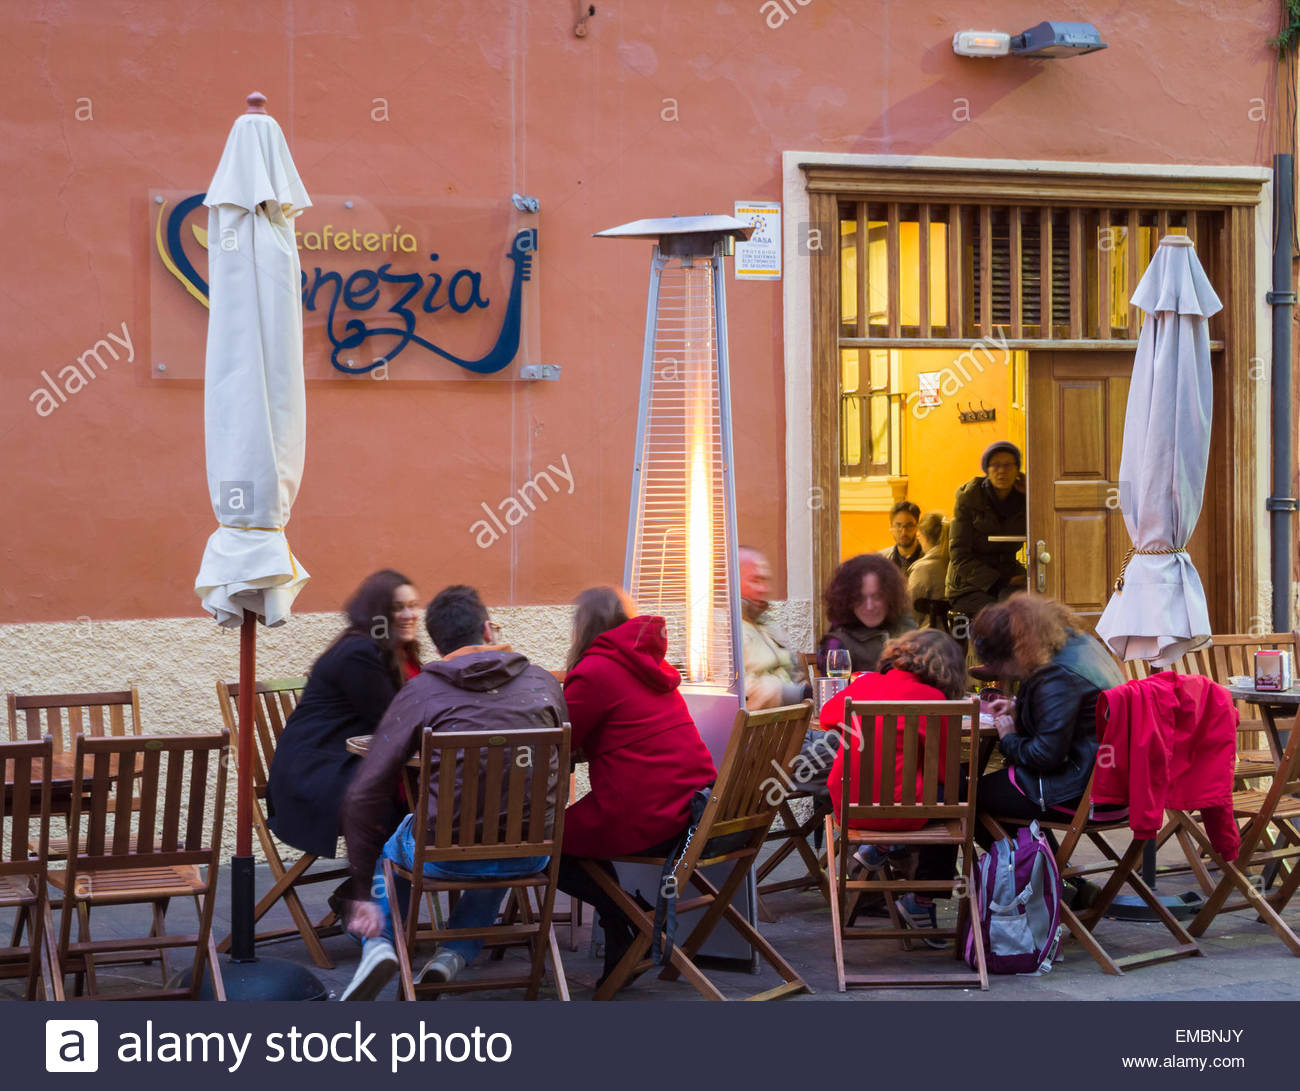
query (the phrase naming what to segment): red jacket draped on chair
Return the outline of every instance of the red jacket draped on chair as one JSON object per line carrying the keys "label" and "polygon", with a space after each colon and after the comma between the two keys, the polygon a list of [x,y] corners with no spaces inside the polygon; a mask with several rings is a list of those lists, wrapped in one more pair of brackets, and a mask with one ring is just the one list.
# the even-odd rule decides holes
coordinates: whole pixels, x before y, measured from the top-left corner
{"label": "red jacket draped on chair", "polygon": [[1239,715],[1226,689],[1202,675],[1161,672],[1102,692],[1097,702],[1097,733],[1100,744],[1092,798],[1095,804],[1128,804],[1130,826],[1137,837],[1153,838],[1163,823],[1164,809],[1201,810],[1206,833],[1216,850],[1229,860],[1236,859],[1241,839],[1232,815],[1232,797]]}
{"label": "red jacket draped on chair", "polygon": [[678,689],[682,676],[663,659],[667,649],[664,619],[644,614],[600,635],[564,680],[564,694],[572,727],[572,748],[583,751],[589,763],[591,792],[567,809],[562,850],[567,854],[597,859],[645,850],[685,830],[689,822],[691,798],[696,790],[712,784],[717,774],[708,751]]}

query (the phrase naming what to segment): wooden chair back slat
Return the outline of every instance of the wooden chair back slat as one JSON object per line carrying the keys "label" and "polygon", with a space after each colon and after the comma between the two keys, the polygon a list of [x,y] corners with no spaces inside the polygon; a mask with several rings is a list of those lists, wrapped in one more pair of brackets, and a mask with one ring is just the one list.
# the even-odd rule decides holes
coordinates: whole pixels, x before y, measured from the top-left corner
{"label": "wooden chair back slat", "polygon": [[[882,798],[894,800],[895,757],[898,739],[898,720],[892,716],[883,718],[880,753],[882,758],[878,763],[878,769],[880,788]],[[910,725],[904,725],[910,735],[915,729],[915,721]]]}
{"label": "wooden chair back slat", "polygon": [[[113,809],[112,845],[111,850],[112,854],[119,855],[130,851],[132,801],[135,793],[135,773],[132,762],[119,766],[117,772],[118,778],[110,798]],[[107,759],[108,755],[100,755],[102,759]]]}
{"label": "wooden chair back slat", "polygon": [[457,817],[458,838],[460,846],[473,845],[478,817],[478,806],[480,775],[482,767],[482,750],[478,745],[466,745],[463,759],[462,784],[459,813]]}
{"label": "wooden chair back slat", "polygon": [[[541,755],[535,750],[530,750],[531,776],[527,797],[531,800],[547,798],[551,769],[548,755]],[[547,808],[530,806],[527,840],[537,844],[546,838],[546,828]],[[567,760],[570,726],[566,721],[561,728],[564,733],[564,748],[557,758],[559,762],[558,769],[561,774],[568,766],[563,763]],[[565,800],[557,800],[556,807],[562,811],[565,804]]]}
{"label": "wooden chair back slat", "polygon": [[[442,850],[452,845],[453,832],[455,828],[455,816],[450,805],[438,808],[434,847]],[[442,763],[439,768],[438,796],[439,800],[454,800],[456,763]],[[417,817],[425,813],[424,801],[427,797],[427,788],[422,779],[418,805],[413,802],[412,807]],[[430,764],[426,760],[422,766],[421,775],[426,776]]]}
{"label": "wooden chair back slat", "polygon": [[138,852],[147,853],[154,851],[156,830],[158,786],[161,763],[161,752],[154,749],[145,751],[143,757],[143,767],[141,771],[139,794],[141,802],[137,831],[139,844]]}
{"label": "wooden chair back slat", "polygon": [[[107,828],[108,806],[110,781],[108,776],[110,759],[107,753],[98,753],[93,756],[93,770],[89,800],[90,825],[87,842],[90,847],[90,852],[95,855],[103,854]],[[85,738],[84,734],[73,737],[75,755],[75,747]],[[84,785],[85,781],[78,766],[78,774]]]}
{"label": "wooden chair back slat", "polygon": [[[496,845],[501,838],[502,831],[500,824],[488,821],[488,812],[493,801],[501,798],[504,763],[514,757],[507,747],[489,747],[484,756],[483,796],[484,804],[484,819],[482,831],[482,843]],[[462,814],[462,824],[467,817]],[[521,826],[522,813],[519,817]]]}
{"label": "wooden chair back slat", "polygon": [[181,762],[168,762],[163,797],[162,826],[159,847],[159,851],[172,852],[177,849],[179,841],[179,824],[180,818],[179,807],[170,806],[172,800],[179,800],[184,769]]}
{"label": "wooden chair back slat", "polygon": [[916,789],[917,755],[919,739],[918,733],[907,730],[904,734],[903,745],[903,764],[901,772],[902,802],[906,804],[912,804],[925,801],[924,790],[924,777],[923,782],[922,800],[917,800]]}
{"label": "wooden chair back slat", "polygon": [[[508,764],[508,776],[506,812],[507,820],[504,837],[507,842],[522,840],[524,836],[523,825],[523,803],[526,787],[533,765],[531,752],[519,751]],[[490,792],[486,798],[491,798]]]}
{"label": "wooden chair back slat", "polygon": [[[557,853],[564,801],[560,796],[560,770],[568,770],[569,729],[567,724],[560,728],[499,732],[439,732],[427,727],[422,734],[418,816],[425,815],[435,767],[438,787],[437,821],[432,844],[425,844],[424,821],[417,821],[416,852],[426,860],[527,857]],[[462,770],[460,800],[455,801],[455,779],[457,770]],[[517,780],[507,768],[518,765],[523,775]],[[454,813],[455,830],[448,816]]]}
{"label": "wooden chair back slat", "polygon": [[[962,747],[959,741],[956,745],[950,744],[944,747],[944,753],[947,763],[943,792],[943,800],[946,804],[953,805],[959,804],[961,792],[961,778],[960,774]],[[954,721],[947,717],[939,717],[939,729],[943,738],[950,739],[954,737],[959,740],[963,737],[964,722],[960,720]],[[978,739],[972,734],[968,755],[970,768],[975,768],[979,763],[975,760],[978,750]],[[970,728],[977,732],[979,725],[978,712]]]}
{"label": "wooden chair back slat", "polygon": [[204,802],[207,790],[209,757],[209,750],[199,750],[193,754],[189,780],[189,793],[186,809],[187,824],[184,847],[186,851],[193,851],[200,848],[203,840]]}
{"label": "wooden chair back slat", "polygon": [[[927,745],[922,748],[922,779],[923,783],[921,801],[923,805],[932,803],[938,799],[938,787],[941,770],[946,780],[947,774],[947,766],[940,764],[945,755],[941,754],[941,747]],[[920,745],[918,720],[917,745]]]}

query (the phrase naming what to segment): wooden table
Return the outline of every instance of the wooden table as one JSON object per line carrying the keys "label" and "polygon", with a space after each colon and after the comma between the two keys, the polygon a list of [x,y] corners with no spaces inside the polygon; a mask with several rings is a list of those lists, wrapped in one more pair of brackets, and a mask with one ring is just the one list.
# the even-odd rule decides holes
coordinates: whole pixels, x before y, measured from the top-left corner
{"label": "wooden table", "polygon": [[[51,759],[51,812],[57,814],[67,814],[70,810],[74,786],[77,780],[74,754],[69,751],[54,753]],[[34,759],[32,763],[32,778],[27,786],[32,793],[32,809],[39,807],[39,789],[43,759]],[[12,780],[13,766],[7,766],[5,785],[6,805],[12,800],[15,786]],[[113,756],[110,765],[111,775],[116,775],[117,757]],[[94,761],[88,761],[87,772],[93,770]]]}
{"label": "wooden table", "polygon": [[[420,755],[417,747],[416,752],[409,757],[403,769],[406,797],[409,807],[410,801],[417,798],[419,786]],[[347,738],[345,745],[347,750],[352,753],[363,757],[367,754],[373,735],[368,734]]]}
{"label": "wooden table", "polygon": [[1229,685],[1225,687],[1234,699],[1247,702],[1259,708],[1267,732],[1269,745],[1274,761],[1280,761],[1285,744],[1282,734],[1290,732],[1291,728],[1279,729],[1277,719],[1294,719],[1300,709],[1300,687],[1293,686],[1290,690],[1280,691],[1257,690],[1252,686]]}
{"label": "wooden table", "polygon": [[[65,814],[69,811],[76,777],[74,757],[70,751],[53,754],[51,760],[51,812],[57,814]],[[31,793],[30,807],[33,814],[39,807],[43,759],[33,759],[31,769],[31,778],[27,786]],[[16,786],[13,781],[15,771],[12,765],[7,764],[4,788],[6,807],[11,806]]]}

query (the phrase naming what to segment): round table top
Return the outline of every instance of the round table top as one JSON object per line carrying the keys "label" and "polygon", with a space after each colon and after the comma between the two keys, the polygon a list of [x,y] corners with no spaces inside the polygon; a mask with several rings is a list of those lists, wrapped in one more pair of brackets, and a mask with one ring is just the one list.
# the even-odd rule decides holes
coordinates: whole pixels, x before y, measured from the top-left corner
{"label": "round table top", "polygon": [[[349,752],[363,756],[367,754],[373,735],[366,734],[347,738],[345,745]],[[416,753],[409,758],[406,764],[412,768],[419,768],[419,755],[418,748]]]}
{"label": "round table top", "polygon": [[1253,686],[1229,685],[1225,687],[1234,698],[1256,704],[1264,704],[1288,708],[1300,708],[1300,687],[1295,686],[1285,691],[1267,690],[1258,690]]}

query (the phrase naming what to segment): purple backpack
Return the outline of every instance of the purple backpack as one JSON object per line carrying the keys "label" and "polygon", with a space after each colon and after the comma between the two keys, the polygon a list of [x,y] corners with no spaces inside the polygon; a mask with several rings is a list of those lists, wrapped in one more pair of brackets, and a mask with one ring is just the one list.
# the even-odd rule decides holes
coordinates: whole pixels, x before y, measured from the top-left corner
{"label": "purple backpack", "polygon": [[1061,941],[1060,909],[1063,885],[1050,845],[1035,822],[1018,830],[1014,842],[1010,837],[996,843],[976,862],[970,914],[966,917],[960,939],[966,962],[975,968],[973,925],[981,929],[988,971],[995,974],[1041,974],[1049,972]]}

